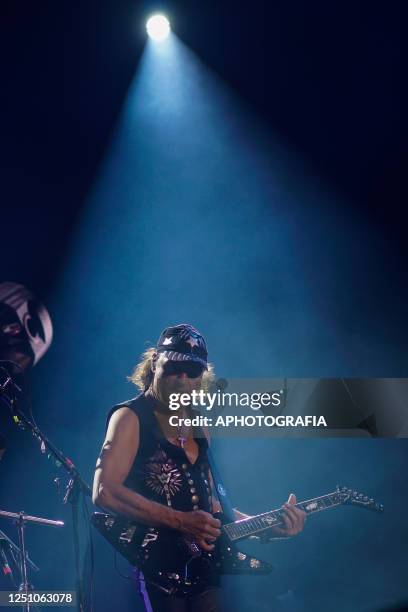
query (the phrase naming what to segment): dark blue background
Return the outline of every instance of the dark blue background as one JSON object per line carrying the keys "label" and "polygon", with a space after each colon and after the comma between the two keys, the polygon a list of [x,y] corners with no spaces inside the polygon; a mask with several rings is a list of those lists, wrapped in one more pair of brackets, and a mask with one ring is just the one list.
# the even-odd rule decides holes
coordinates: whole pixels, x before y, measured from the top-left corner
{"label": "dark blue background", "polygon": [[[406,17],[403,3],[333,2],[169,2],[160,4],[171,16],[177,38],[168,57],[145,47],[144,18],[158,6],[151,3],[64,1],[57,3],[16,2],[2,5],[0,47],[3,60],[1,106],[1,279],[25,283],[48,304],[56,337],[50,351],[31,374],[33,403],[39,424],[76,464],[90,483],[108,407],[135,393],[125,379],[143,349],[168,325],[187,320],[204,331],[219,376],[405,376],[407,364],[407,289],[405,281],[406,229],[404,218],[407,190]],[[232,609],[251,609],[247,596],[261,609],[358,611],[371,610],[406,597],[406,440],[264,440],[214,446],[236,505],[252,513],[280,505],[292,489],[302,498],[325,493],[339,481],[372,494],[386,505],[386,514],[380,517],[346,507],[311,519],[303,534],[291,542],[279,542],[257,552],[277,563],[276,579],[228,579],[226,590]],[[26,433],[14,429],[3,411],[0,425],[7,435],[9,448],[1,464],[1,508],[68,520],[64,533],[37,527],[28,529],[29,550],[42,569],[34,584],[42,588],[73,588],[70,515],[51,491],[54,471]],[[97,610],[132,609],[133,589],[115,574],[110,549],[97,540]],[[2,526],[12,537],[13,529],[2,520]]]}

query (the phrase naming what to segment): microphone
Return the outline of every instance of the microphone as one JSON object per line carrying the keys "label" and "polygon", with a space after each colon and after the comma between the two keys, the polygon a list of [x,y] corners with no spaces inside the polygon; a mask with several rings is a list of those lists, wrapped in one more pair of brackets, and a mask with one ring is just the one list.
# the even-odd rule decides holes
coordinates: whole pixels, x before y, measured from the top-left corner
{"label": "microphone", "polygon": [[4,575],[9,575],[12,579],[13,577],[12,571],[11,569],[6,556],[5,550],[9,546],[6,540],[0,535],[0,553],[2,569]]}
{"label": "microphone", "polygon": [[211,393],[216,393],[217,391],[224,392],[225,390],[228,386],[228,381],[224,378],[220,378],[213,382],[212,382],[209,389]]}
{"label": "microphone", "polygon": [[11,377],[7,368],[3,366],[1,361],[0,364],[0,394],[6,393],[9,386],[13,382]]}
{"label": "microphone", "polygon": [[[208,390],[211,394],[215,394],[219,393],[223,394],[225,390],[228,386],[228,380],[224,378],[219,378],[211,383]],[[219,414],[224,410],[224,405],[218,403],[214,408],[214,415]]]}
{"label": "microphone", "polygon": [[14,374],[14,369],[17,364],[9,360],[0,360],[0,404],[4,403],[11,411],[14,422],[18,425],[22,424],[15,408],[17,394],[22,394],[22,389],[17,385],[13,378]]}

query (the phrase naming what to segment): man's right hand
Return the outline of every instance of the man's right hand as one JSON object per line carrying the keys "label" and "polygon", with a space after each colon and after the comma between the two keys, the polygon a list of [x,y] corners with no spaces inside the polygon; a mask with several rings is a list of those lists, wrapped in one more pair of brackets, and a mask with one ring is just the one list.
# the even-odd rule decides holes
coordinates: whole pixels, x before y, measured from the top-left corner
{"label": "man's right hand", "polygon": [[214,549],[214,544],[210,543],[217,539],[221,534],[221,522],[213,517],[211,514],[202,510],[197,510],[189,512],[180,512],[180,525],[179,530],[189,535],[193,536],[199,546],[205,551],[210,552]]}

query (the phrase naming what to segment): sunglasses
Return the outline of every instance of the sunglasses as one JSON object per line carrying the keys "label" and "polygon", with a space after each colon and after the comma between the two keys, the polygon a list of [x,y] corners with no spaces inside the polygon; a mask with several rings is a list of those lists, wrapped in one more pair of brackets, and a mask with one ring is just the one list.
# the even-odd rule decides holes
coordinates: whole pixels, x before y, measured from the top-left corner
{"label": "sunglasses", "polygon": [[190,362],[186,361],[182,362],[168,361],[163,365],[163,371],[165,376],[173,375],[177,375],[183,373],[187,374],[188,378],[196,378],[203,374],[204,366],[199,363],[195,362]]}

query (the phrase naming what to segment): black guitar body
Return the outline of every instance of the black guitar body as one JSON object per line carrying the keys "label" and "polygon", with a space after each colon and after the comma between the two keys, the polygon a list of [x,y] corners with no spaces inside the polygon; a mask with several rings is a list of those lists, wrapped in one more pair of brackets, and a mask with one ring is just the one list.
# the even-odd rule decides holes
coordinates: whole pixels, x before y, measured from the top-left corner
{"label": "black guitar body", "polygon": [[[271,527],[283,525],[282,507],[268,512],[228,523],[221,515],[215,515],[222,522],[221,535],[216,541],[214,550],[210,553],[203,551],[194,540],[174,530],[168,529],[147,527],[110,514],[96,513],[92,514],[92,523],[105,539],[132,564],[142,570],[146,579],[168,593],[180,595],[190,593],[203,582],[207,582],[213,575],[226,574],[268,574],[273,569],[271,565],[239,551],[236,547],[235,542],[257,535],[267,534]],[[296,506],[308,515],[347,504],[381,513],[384,507],[368,496],[346,487],[337,486],[334,492],[297,503]]]}
{"label": "black guitar body", "polygon": [[[150,528],[134,522],[127,521],[123,518],[101,513],[93,513],[91,522],[101,534],[132,564],[142,570],[146,579],[168,593],[181,595],[191,593],[203,583],[207,583],[215,576],[221,574],[266,574],[272,572],[272,566],[238,550],[223,532],[217,540],[214,550],[210,553],[202,550],[195,541],[175,530]],[[221,514],[216,517],[222,520]]]}

